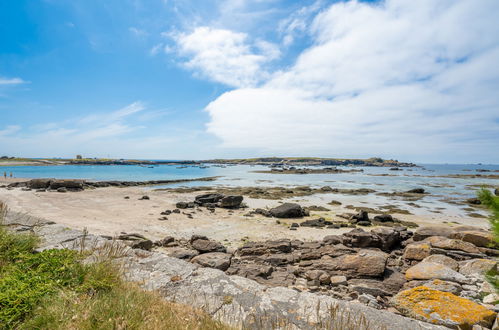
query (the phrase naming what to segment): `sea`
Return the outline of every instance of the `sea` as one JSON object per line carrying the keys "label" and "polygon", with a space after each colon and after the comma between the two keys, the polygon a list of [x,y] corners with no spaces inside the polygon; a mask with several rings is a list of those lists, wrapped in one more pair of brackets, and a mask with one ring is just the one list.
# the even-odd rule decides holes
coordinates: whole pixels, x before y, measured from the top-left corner
{"label": "sea", "polygon": [[[490,188],[499,187],[499,180],[486,178],[487,175],[499,175],[499,165],[465,164],[418,164],[418,167],[404,168],[395,172],[386,167],[337,167],[341,169],[362,169],[363,172],[312,174],[283,174],[261,173],[257,171],[268,170],[268,166],[250,165],[221,165],[207,164],[207,167],[194,165],[160,165],[150,166],[128,165],[65,165],[43,166],[3,166],[0,170],[19,178],[57,178],[95,180],[113,180],[134,181],[191,179],[207,177],[217,177],[216,181],[197,181],[152,187],[155,188],[206,186],[257,186],[266,187],[275,186],[286,187],[305,186],[316,187],[329,186],[333,188],[355,189],[362,188],[374,189],[378,192],[401,192],[416,188],[423,188],[431,194],[417,203],[419,208],[452,212],[456,214],[466,214],[466,205],[455,205],[452,201],[459,201],[476,196],[476,190],[483,186]],[[359,203],[379,205],[387,202],[386,198],[373,194],[363,196],[337,196],[342,203]],[[459,178],[446,177],[447,175],[481,175],[476,178],[463,177]],[[418,214],[422,211],[403,203],[405,208],[410,208]],[[336,197],[328,194],[327,198]]]}

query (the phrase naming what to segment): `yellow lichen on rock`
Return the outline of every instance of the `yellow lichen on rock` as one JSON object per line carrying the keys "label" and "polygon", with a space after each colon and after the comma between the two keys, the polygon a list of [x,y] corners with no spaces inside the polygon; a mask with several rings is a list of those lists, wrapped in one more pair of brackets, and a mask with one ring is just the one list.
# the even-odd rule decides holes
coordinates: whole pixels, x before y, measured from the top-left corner
{"label": "yellow lichen on rock", "polygon": [[400,292],[392,300],[394,306],[405,315],[431,323],[443,325],[450,327],[464,329],[471,329],[474,324],[490,327],[496,318],[496,313],[472,301],[447,292],[438,291],[424,286],[421,286]]}

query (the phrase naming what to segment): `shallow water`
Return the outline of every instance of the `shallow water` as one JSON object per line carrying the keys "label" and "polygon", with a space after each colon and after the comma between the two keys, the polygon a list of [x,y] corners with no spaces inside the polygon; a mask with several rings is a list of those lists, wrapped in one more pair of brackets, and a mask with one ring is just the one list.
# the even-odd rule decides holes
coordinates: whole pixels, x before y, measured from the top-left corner
{"label": "shallow water", "polygon": [[[475,196],[475,191],[481,185],[490,185],[499,188],[499,180],[482,178],[450,178],[441,176],[453,174],[499,174],[499,165],[478,165],[454,164],[450,165],[420,164],[421,167],[411,168],[405,168],[400,171],[393,171],[388,168],[380,167],[338,167],[345,169],[363,169],[363,172],[346,173],[308,174],[283,174],[255,173],[255,171],[269,169],[264,166],[239,165],[235,166],[201,168],[197,166],[189,166],[181,168],[176,165],[159,165],[152,168],[128,165],[98,166],[82,165],[46,166],[25,166],[1,167],[0,171],[12,172],[15,177],[32,178],[46,177],[55,178],[68,178],[94,180],[124,180],[135,181],[179,179],[188,179],[213,176],[221,176],[217,180],[208,182],[191,182],[172,185],[153,187],[204,186],[295,186],[306,185],[314,187],[328,186],[347,189],[368,188],[381,192],[405,191],[414,188],[421,187],[432,194],[414,203],[421,207],[413,207],[405,201],[400,201],[395,198],[388,198],[371,194],[366,196],[353,196],[337,194],[328,194],[322,198],[330,198],[339,200],[344,203],[374,206],[393,204],[407,209],[416,214],[422,214],[428,212],[438,212],[439,208],[444,208],[440,211],[456,215],[466,215],[466,205],[455,205],[441,201],[451,199],[460,200]],[[491,170],[493,172],[477,172],[478,169],[485,170]],[[379,176],[387,173],[390,176]],[[477,209],[477,213],[484,213]]]}

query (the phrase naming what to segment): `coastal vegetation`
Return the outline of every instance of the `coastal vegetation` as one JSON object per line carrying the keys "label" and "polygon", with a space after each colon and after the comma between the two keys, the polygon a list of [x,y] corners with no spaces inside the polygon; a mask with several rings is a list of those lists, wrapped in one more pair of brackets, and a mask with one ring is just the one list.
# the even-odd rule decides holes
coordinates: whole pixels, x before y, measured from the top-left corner
{"label": "coastal vegetation", "polygon": [[[213,320],[206,314],[185,306],[165,302],[157,294],[144,291],[134,284],[122,281],[117,267],[108,259],[95,263],[83,263],[86,253],[64,249],[59,250],[53,249],[36,252],[38,239],[35,235],[10,232],[4,226],[0,226],[0,329],[159,329],[163,328],[174,329],[226,329],[226,326]],[[6,206],[0,202],[0,222],[6,214]]]}
{"label": "coastal vegetation", "polygon": [[[499,196],[493,196],[490,190],[485,189],[481,189],[478,194],[481,203],[488,207],[491,213],[489,220],[494,239],[495,246],[499,246]],[[499,293],[499,271],[495,268],[487,272],[487,278]]]}

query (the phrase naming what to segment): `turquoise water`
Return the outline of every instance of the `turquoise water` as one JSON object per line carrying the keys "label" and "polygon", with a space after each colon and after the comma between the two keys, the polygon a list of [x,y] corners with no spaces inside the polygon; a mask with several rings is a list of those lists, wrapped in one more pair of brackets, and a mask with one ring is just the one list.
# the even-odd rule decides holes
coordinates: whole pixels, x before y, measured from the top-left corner
{"label": "turquoise water", "polygon": [[[316,187],[327,185],[338,188],[370,188],[379,191],[402,191],[418,187],[422,187],[432,193],[448,197],[467,196],[473,196],[475,188],[470,185],[485,184],[499,186],[499,180],[481,179],[444,178],[439,176],[454,174],[499,174],[499,165],[447,165],[421,164],[422,167],[412,168],[406,168],[401,171],[391,171],[387,168],[375,167],[355,167],[362,168],[364,172],[332,174],[280,174],[254,173],[254,171],[268,169],[264,166],[252,166],[246,165],[228,166],[224,168],[212,166],[208,168],[201,168],[197,166],[188,166],[184,168],[174,165],[160,165],[152,168],[128,165],[101,166],[79,165],[49,166],[24,166],[0,167],[0,171],[12,172],[15,177],[30,178],[65,178],[95,180],[124,180],[135,181],[158,180],[188,179],[213,176],[221,176],[215,182],[194,182],[179,184],[175,186],[200,186],[213,185],[236,186],[287,186],[308,185]],[[494,171],[482,173],[476,172],[477,168]],[[391,176],[378,176],[386,173]]]}

